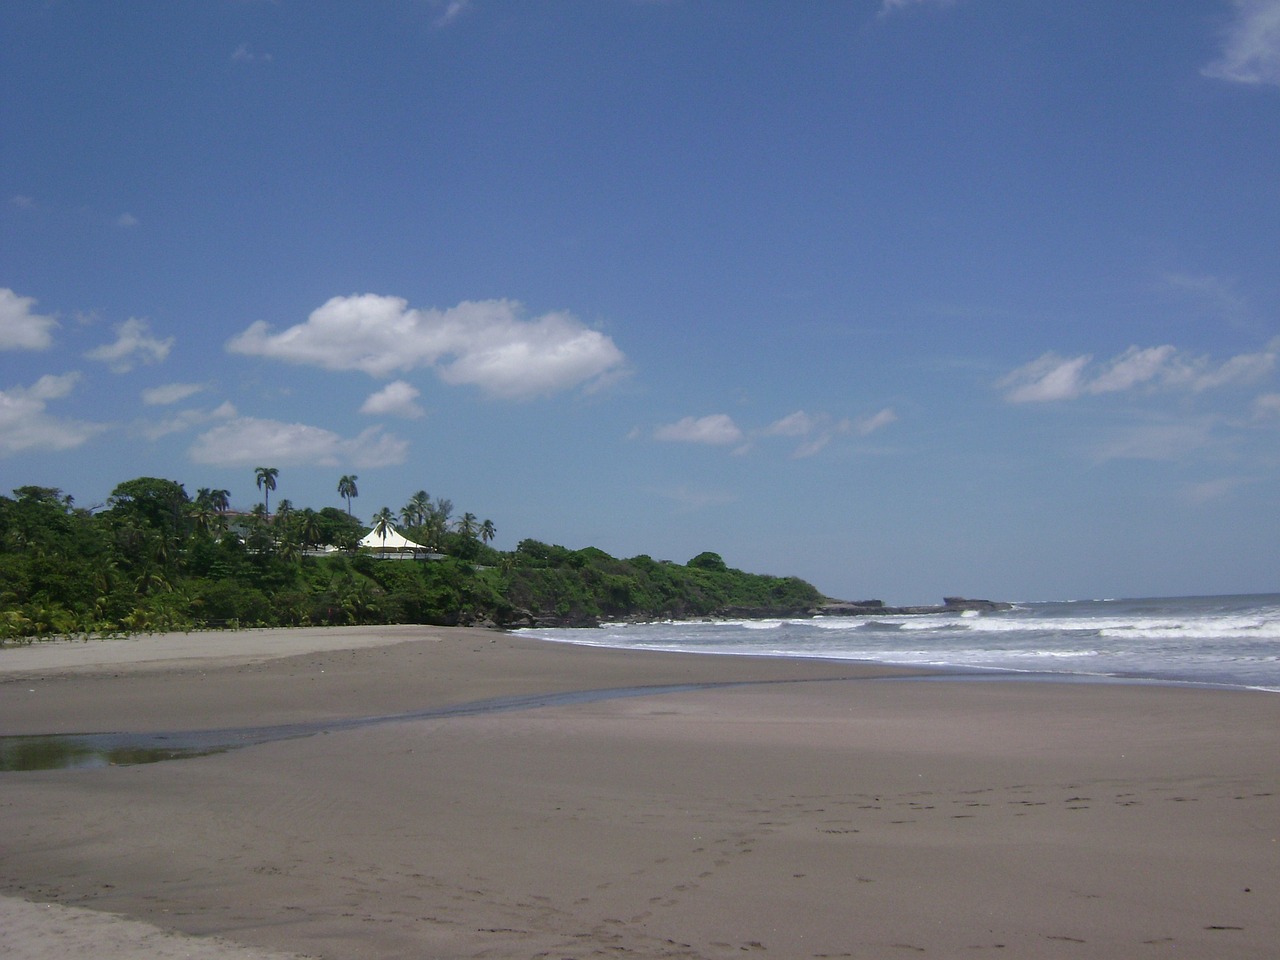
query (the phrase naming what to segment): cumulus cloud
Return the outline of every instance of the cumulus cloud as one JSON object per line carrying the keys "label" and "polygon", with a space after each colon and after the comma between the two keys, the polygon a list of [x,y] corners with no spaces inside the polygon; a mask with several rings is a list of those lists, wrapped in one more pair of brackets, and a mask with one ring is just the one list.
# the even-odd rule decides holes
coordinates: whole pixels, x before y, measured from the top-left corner
{"label": "cumulus cloud", "polygon": [[1255,419],[1268,419],[1280,417],[1280,393],[1269,393],[1258,396],[1253,403],[1253,414]]}
{"label": "cumulus cloud", "polygon": [[1194,299],[1221,316],[1235,318],[1246,315],[1249,307],[1248,301],[1238,290],[1236,282],[1230,279],[1209,275],[1194,275],[1169,272],[1162,276],[1162,287],[1167,292]]}
{"label": "cumulus cloud", "polygon": [[411,419],[425,417],[425,411],[415,402],[420,393],[415,387],[405,381],[397,380],[369,396],[361,407],[360,412],[365,414],[402,417]]}
{"label": "cumulus cloud", "polygon": [[167,435],[183,432],[213,421],[228,420],[237,416],[237,410],[228,400],[214,409],[194,408],[187,409],[158,421],[141,423],[138,428],[144,437],[153,441]]}
{"label": "cumulus cloud", "polygon": [[0,456],[27,451],[59,451],[78,447],[95,435],[107,429],[107,425],[59,418],[47,413],[48,402],[68,397],[79,379],[78,372],[59,375],[45,375],[30,387],[18,387],[0,391]]}
{"label": "cumulus cloud", "polygon": [[1048,401],[1075,398],[1081,394],[1081,375],[1084,368],[1091,360],[1091,355],[1065,359],[1053,353],[1046,353],[1039,358],[1013,371],[999,382],[998,386],[1010,388],[1005,399],[1015,403]]}
{"label": "cumulus cloud", "polygon": [[737,502],[739,498],[736,494],[723,490],[696,489],[684,486],[662,488],[654,488],[649,491],[653,494],[673,502],[684,511],[696,511],[712,507],[724,506]]}
{"label": "cumulus cloud", "polygon": [[112,371],[118,373],[128,372],[138,363],[149,364],[163,361],[168,355],[174,342],[173,338],[158,339],[150,335],[148,321],[132,318],[116,326],[117,339],[114,343],[103,345],[84,354],[87,358],[107,363]]}
{"label": "cumulus cloud", "polygon": [[654,433],[655,440],[685,442],[715,445],[727,445],[740,442],[744,437],[743,432],[727,414],[713,414],[698,418],[686,417],[674,423],[658,427]]}
{"label": "cumulus cloud", "polygon": [[1235,15],[1224,31],[1221,56],[1202,69],[1204,75],[1212,78],[1247,84],[1280,84],[1280,0],[1234,0]]}
{"label": "cumulus cloud", "polygon": [[801,437],[806,439],[792,451],[792,458],[801,459],[813,456],[822,451],[836,435],[849,432],[854,426],[848,419],[837,420],[825,413],[812,415],[802,409],[773,422],[763,429],[760,434],[767,437]]}
{"label": "cumulus cloud", "polygon": [[780,419],[769,425],[763,432],[768,436],[803,436],[808,434],[816,428],[817,423],[814,417],[801,410]]}
{"label": "cumulus cloud", "polygon": [[451,24],[464,14],[470,6],[471,0],[434,0],[434,6],[444,8],[435,21],[435,27],[443,28]]}
{"label": "cumulus cloud", "polygon": [[1172,373],[1169,363],[1176,353],[1172,346],[1165,345],[1157,347],[1142,349],[1131,347],[1124,353],[1108,362],[1102,371],[1085,386],[1091,394],[1125,391],[1152,380],[1164,373]]}
{"label": "cumulus cloud", "polygon": [[35,313],[33,309],[37,301],[32,298],[19,296],[12,289],[0,288],[0,349],[23,349],[38,350],[47,349],[52,343],[52,330],[59,325],[53,317]]}
{"label": "cumulus cloud", "polygon": [[928,5],[928,6],[945,7],[952,6],[956,0],[882,0],[879,12],[880,17],[885,17],[899,11],[913,7]]}
{"label": "cumulus cloud", "polygon": [[334,298],[310,314],[307,321],[274,334],[267,323],[258,321],[227,343],[229,351],[333,370],[357,370],[378,377],[420,368],[432,368],[446,384],[476,386],[493,396],[518,399],[553,393],[579,386],[594,387],[621,371],[625,358],[610,338],[589,328],[563,311],[524,320],[520,305],[510,300],[466,301],[446,310],[410,308],[402,298],[368,294]]}
{"label": "cumulus cloud", "polygon": [[658,427],[653,433],[654,439],[720,445],[742,444],[732,452],[742,454],[751,450],[754,438],[789,438],[803,440],[793,450],[791,456],[796,459],[810,457],[825,449],[835,437],[851,433],[866,436],[897,421],[897,414],[890,408],[886,408],[859,419],[838,418],[823,412],[813,414],[799,410],[778,419],[761,428],[744,431],[727,414],[715,414],[698,418],[686,417],[674,423]]}
{"label": "cumulus cloud", "polygon": [[1199,504],[1224,499],[1237,490],[1254,482],[1250,478],[1238,477],[1225,477],[1188,485],[1183,492],[1184,498],[1192,503]]}
{"label": "cumulus cloud", "polygon": [[380,426],[370,427],[353,438],[345,438],[330,430],[310,425],[247,417],[237,417],[200,435],[189,450],[189,457],[197,463],[225,466],[244,466],[267,462],[283,466],[336,466],[375,467],[404,463],[408,443],[384,431]]}
{"label": "cumulus cloud", "polygon": [[205,385],[193,383],[173,383],[143,390],[142,395],[143,402],[148,405],[159,406],[169,405],[179,402],[205,390]]}
{"label": "cumulus cloud", "polygon": [[1238,355],[1222,362],[1187,354],[1169,345],[1147,348],[1131,347],[1123,353],[1093,368],[1093,356],[1062,357],[1051,352],[1015,370],[996,383],[1005,391],[1005,399],[1012,403],[1043,402],[1069,400],[1083,396],[1127,391],[1141,386],[1197,392],[1258,379],[1274,369],[1279,343],[1273,342],[1262,352]]}
{"label": "cumulus cloud", "polygon": [[1119,432],[1100,445],[1096,456],[1101,460],[1130,459],[1164,461],[1175,461],[1184,459],[1191,453],[1207,446],[1211,440],[1212,424],[1205,419],[1185,422],[1142,424]]}
{"label": "cumulus cloud", "polygon": [[274,59],[270,53],[255,53],[247,43],[242,43],[231,53],[231,59],[236,62],[252,63],[253,62],[270,62]]}
{"label": "cumulus cloud", "polygon": [[867,436],[896,422],[900,418],[892,408],[884,408],[874,414],[859,419],[856,424],[856,429],[859,435]]}

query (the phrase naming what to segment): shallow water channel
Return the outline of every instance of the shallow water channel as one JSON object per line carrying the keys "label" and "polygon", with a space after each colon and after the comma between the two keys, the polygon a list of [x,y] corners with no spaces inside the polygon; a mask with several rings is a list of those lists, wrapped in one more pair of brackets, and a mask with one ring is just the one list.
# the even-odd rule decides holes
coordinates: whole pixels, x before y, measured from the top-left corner
{"label": "shallow water channel", "polygon": [[100,733],[0,736],[0,772],[88,768],[149,763],[211,755],[246,746],[398,722],[446,718],[595,702],[630,697],[656,695],[747,685],[741,682],[713,682],[631,687],[489,699],[398,714],[281,725],[156,733]]}

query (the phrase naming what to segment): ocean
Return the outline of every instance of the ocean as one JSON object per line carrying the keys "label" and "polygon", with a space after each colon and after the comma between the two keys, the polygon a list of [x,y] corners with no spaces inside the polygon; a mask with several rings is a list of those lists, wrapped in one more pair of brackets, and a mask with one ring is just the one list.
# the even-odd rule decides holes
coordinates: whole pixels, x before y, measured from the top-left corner
{"label": "ocean", "polygon": [[1110,679],[1222,685],[1280,692],[1280,594],[1018,603],[1011,611],[890,616],[752,620],[674,621],[637,624],[606,624],[597,628],[525,629],[522,634],[549,640],[607,647],[719,654],[855,660],[1044,678]]}

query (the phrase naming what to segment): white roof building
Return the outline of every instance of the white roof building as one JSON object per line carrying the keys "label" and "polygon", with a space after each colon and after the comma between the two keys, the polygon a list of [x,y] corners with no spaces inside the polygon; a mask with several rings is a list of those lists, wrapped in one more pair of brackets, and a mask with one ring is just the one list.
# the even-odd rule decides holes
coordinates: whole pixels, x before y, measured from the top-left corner
{"label": "white roof building", "polygon": [[360,540],[358,546],[372,551],[376,554],[384,556],[410,556],[423,555],[427,554],[427,548],[406,538],[392,525],[388,525],[384,534],[380,535],[372,530]]}

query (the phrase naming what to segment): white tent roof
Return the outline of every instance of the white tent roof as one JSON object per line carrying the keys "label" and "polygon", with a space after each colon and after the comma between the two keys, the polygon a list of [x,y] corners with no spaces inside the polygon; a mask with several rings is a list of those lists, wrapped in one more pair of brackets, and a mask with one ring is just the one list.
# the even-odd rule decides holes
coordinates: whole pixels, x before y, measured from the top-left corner
{"label": "white tent roof", "polygon": [[421,545],[407,539],[395,529],[393,525],[388,525],[385,537],[378,535],[372,530],[359,541],[359,547],[382,551],[419,551],[427,549]]}

